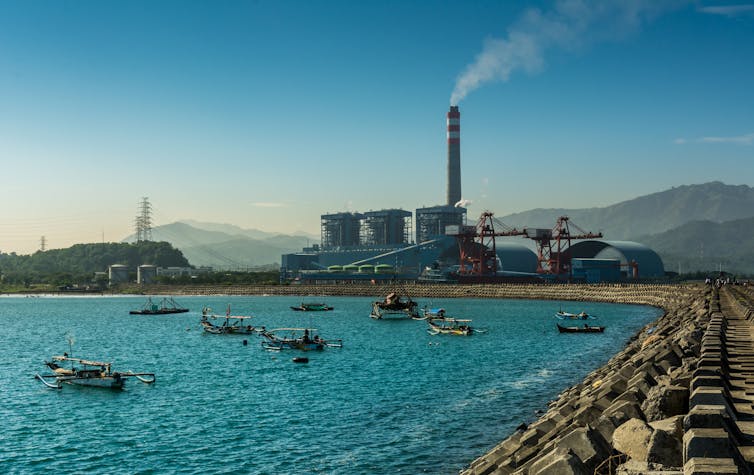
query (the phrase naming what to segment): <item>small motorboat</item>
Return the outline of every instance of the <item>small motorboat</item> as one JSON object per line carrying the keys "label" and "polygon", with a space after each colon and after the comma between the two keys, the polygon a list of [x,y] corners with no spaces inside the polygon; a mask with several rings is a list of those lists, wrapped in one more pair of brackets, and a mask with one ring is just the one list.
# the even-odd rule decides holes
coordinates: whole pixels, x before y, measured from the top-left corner
{"label": "small motorboat", "polygon": [[[63,383],[74,385],[97,387],[113,389],[123,389],[127,378],[133,377],[146,384],[153,384],[156,380],[155,373],[112,372],[110,362],[102,362],[70,357],[65,352],[63,356],[53,356],[51,360],[44,363],[55,373],[50,375],[41,375],[37,373],[35,377],[48,387],[55,389],[61,389]],[[71,363],[67,368],[66,363]]]}
{"label": "small motorboat", "polygon": [[604,332],[605,326],[592,326],[585,324],[582,326],[561,326],[560,324],[556,324],[560,333],[600,333]]}

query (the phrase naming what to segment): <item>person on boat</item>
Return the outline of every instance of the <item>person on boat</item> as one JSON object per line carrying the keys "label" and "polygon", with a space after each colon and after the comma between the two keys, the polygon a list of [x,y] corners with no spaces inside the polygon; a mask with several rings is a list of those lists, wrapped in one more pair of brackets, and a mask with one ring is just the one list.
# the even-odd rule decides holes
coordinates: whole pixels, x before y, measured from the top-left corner
{"label": "person on boat", "polygon": [[310,343],[309,332],[309,330],[305,328],[303,337],[302,339],[303,343]]}

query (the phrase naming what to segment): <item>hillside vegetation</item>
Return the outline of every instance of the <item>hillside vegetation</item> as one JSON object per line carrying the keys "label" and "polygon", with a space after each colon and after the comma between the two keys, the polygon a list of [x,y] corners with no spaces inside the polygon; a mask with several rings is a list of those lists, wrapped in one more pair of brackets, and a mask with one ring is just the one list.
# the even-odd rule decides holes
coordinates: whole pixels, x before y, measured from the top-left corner
{"label": "hillside vegetation", "polygon": [[30,255],[0,254],[0,271],[3,283],[44,282],[62,285],[71,282],[91,282],[94,272],[104,272],[111,264],[123,264],[134,270],[138,265],[151,264],[163,267],[179,266],[186,267],[190,264],[182,253],[166,242],[141,242],[136,244],[118,243],[77,244],[69,248],[40,251]]}

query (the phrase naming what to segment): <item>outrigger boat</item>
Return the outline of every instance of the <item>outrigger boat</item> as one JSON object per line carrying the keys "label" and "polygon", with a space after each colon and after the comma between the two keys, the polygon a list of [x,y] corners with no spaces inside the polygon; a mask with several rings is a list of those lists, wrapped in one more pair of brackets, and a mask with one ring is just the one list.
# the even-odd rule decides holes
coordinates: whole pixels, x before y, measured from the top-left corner
{"label": "outrigger boat", "polygon": [[[200,322],[205,332],[215,334],[249,334],[260,333],[255,327],[249,324],[249,320],[253,318],[252,316],[238,316],[230,315],[230,305],[228,305],[225,317],[212,314],[211,307],[204,307],[202,311],[202,319]],[[214,320],[219,319],[224,321],[218,325],[210,322],[210,318]]]}
{"label": "outrigger boat", "polygon": [[566,312],[560,310],[554,315],[558,318],[564,320],[578,320],[595,319],[596,317],[590,315],[583,311],[577,314]]}
{"label": "outrigger boat", "polygon": [[169,298],[163,298],[159,304],[155,304],[149,296],[146,302],[140,310],[133,310],[129,312],[130,314],[151,315],[156,315],[180,313],[184,313],[190,310],[181,306],[171,297]]}
{"label": "outrigger boat", "polygon": [[[112,372],[110,362],[102,362],[70,357],[66,353],[62,356],[53,356],[51,361],[44,363],[55,373],[51,375],[41,375],[37,373],[35,377],[48,387],[55,389],[61,389],[63,383],[75,385],[98,387],[114,389],[123,389],[127,378],[133,377],[146,384],[151,384],[156,382],[155,373]],[[58,363],[70,363],[70,368],[67,368]]]}
{"label": "outrigger boat", "polygon": [[313,337],[309,336],[317,330],[313,328],[278,328],[270,330],[263,330],[259,333],[266,339],[261,342],[263,348],[268,350],[277,351],[288,349],[293,349],[305,351],[322,350],[326,347],[337,348],[342,348],[342,340],[325,340],[315,334]]}
{"label": "outrigger boat", "polygon": [[433,335],[441,334],[460,335],[468,336],[472,334],[475,330],[468,324],[472,321],[469,319],[460,319],[445,317],[438,318],[428,318],[427,322],[429,326],[428,332]]}
{"label": "outrigger boat", "polygon": [[303,302],[297,307],[291,306],[290,308],[295,311],[330,311],[334,309],[334,308],[324,303],[318,302]]}
{"label": "outrigger boat", "polygon": [[373,302],[370,317],[376,319],[386,319],[409,318],[416,319],[420,317],[417,309],[418,303],[414,301],[409,297],[403,298],[395,292],[392,292],[386,296],[384,300]]}
{"label": "outrigger boat", "polygon": [[561,326],[560,324],[556,324],[560,333],[600,333],[604,332],[605,326],[592,326],[585,324],[582,326]]}

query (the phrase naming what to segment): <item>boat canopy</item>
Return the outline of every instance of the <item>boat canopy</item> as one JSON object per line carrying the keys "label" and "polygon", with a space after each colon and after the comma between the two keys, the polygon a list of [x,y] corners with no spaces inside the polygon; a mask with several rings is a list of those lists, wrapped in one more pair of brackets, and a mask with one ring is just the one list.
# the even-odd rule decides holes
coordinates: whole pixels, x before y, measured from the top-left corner
{"label": "boat canopy", "polygon": [[109,366],[112,364],[109,362],[101,362],[89,360],[85,360],[66,356],[54,356],[51,358],[55,361],[68,361],[80,363],[80,364],[90,366]]}

